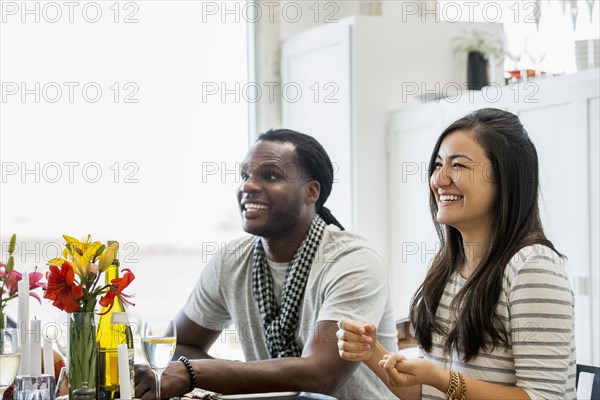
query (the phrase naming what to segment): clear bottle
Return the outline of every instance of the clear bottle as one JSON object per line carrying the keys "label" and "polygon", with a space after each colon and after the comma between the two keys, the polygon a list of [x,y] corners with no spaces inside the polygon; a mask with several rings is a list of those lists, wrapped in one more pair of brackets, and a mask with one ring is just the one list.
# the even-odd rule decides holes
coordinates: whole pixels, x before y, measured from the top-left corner
{"label": "clear bottle", "polygon": [[[116,297],[112,308],[108,313],[101,315],[99,319],[96,337],[97,355],[97,399],[102,400],[113,400],[120,397],[119,388],[118,357],[117,345],[126,343],[129,351],[130,380],[133,388],[134,368],[134,356],[133,337],[131,328],[128,323],[128,319],[120,299]],[[107,285],[111,283],[112,279],[119,277],[119,261],[115,258],[114,262],[109,266],[105,272],[106,282]],[[106,312],[108,308],[104,307],[102,313]],[[107,242],[110,245],[114,242]]]}

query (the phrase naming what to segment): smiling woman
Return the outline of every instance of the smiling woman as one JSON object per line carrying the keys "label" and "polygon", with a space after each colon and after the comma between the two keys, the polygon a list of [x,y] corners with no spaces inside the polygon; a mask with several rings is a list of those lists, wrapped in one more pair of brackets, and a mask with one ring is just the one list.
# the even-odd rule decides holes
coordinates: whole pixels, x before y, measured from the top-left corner
{"label": "smiling woman", "polygon": [[[441,245],[434,258],[423,282],[414,295],[410,309],[410,317],[423,358],[410,359],[387,351],[377,340],[377,332],[372,324],[346,320],[338,333],[340,356],[347,360],[362,361],[400,397],[447,398],[474,398],[481,399],[504,398],[526,399],[533,398],[575,399],[575,352],[574,299],[563,257],[546,237],[540,219],[538,200],[539,181],[537,151],[527,132],[516,115],[497,109],[485,108],[473,112],[451,124],[439,136],[429,161],[431,214]],[[539,360],[548,360],[552,365],[540,364]]]}
{"label": "smiling woman", "polygon": [[[182,304],[193,283],[186,275],[196,273],[206,260],[204,254],[241,232],[235,201],[237,162],[248,146],[247,107],[233,95],[221,97],[220,89],[235,90],[247,83],[246,21],[230,17],[224,24],[214,15],[204,21],[203,2],[177,1],[145,1],[123,3],[100,2],[74,9],[73,22],[69,22],[68,9],[62,9],[62,17],[51,23],[55,9],[39,4],[40,23],[31,15],[22,20],[19,2],[14,16],[8,14],[0,38],[2,80],[19,92],[3,100],[0,142],[2,177],[0,228],[3,244],[9,231],[20,234],[16,253],[29,272],[37,265],[45,273],[47,261],[58,256],[63,245],[55,240],[64,232],[71,232],[78,239],[90,233],[103,242],[114,239],[121,241],[120,260],[137,275],[129,291],[136,294],[134,316],[171,314],[171,304]],[[47,302],[40,310],[32,306],[32,314],[52,322]],[[208,88],[218,87],[217,94],[207,95]]]}
{"label": "smiling woman", "polygon": [[469,242],[463,233],[468,230],[483,231],[488,231],[492,223],[490,212],[495,196],[495,186],[489,174],[491,163],[484,151],[477,143],[473,134],[465,131],[457,131],[447,137],[440,147],[439,153],[436,157],[434,172],[431,176],[431,188],[437,202],[437,219],[440,224],[449,225],[461,230],[463,234],[463,241]]}

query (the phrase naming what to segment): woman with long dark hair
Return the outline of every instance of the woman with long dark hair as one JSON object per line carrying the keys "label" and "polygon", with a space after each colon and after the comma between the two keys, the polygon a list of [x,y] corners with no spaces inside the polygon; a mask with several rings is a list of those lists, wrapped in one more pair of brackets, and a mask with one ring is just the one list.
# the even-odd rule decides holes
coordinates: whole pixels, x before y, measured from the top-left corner
{"label": "woman with long dark hair", "polygon": [[576,398],[575,379],[574,298],[564,266],[563,257],[545,236],[540,220],[538,202],[538,160],[535,148],[517,116],[505,111],[487,108],[476,111],[454,122],[439,137],[429,163],[431,212],[442,247],[434,258],[425,279],[413,297],[410,316],[423,357],[412,359],[388,351],[378,343],[374,324],[345,320],[339,321],[338,342],[340,356],[347,360],[364,361],[399,398],[491,399]]}

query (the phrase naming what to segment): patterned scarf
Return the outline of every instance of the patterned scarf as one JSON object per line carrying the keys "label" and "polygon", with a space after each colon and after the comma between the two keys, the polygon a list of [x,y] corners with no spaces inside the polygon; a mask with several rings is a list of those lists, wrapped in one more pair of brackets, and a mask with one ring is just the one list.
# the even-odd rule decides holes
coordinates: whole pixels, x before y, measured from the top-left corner
{"label": "patterned scarf", "polygon": [[309,273],[326,225],[321,217],[315,215],[307,235],[294,255],[287,272],[282,294],[281,307],[277,307],[273,286],[273,277],[269,269],[260,238],[255,241],[253,256],[253,287],[254,297],[258,305],[266,337],[268,348],[272,358],[291,357],[298,357],[302,354],[296,339],[296,330],[298,325],[300,304],[303,298]]}

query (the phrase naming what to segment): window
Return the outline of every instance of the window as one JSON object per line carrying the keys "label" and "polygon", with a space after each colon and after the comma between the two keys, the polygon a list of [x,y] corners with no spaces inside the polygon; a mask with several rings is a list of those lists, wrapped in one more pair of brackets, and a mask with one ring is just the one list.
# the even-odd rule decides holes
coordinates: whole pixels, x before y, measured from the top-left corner
{"label": "window", "polygon": [[[0,143],[2,178],[0,221],[3,260],[11,233],[18,234],[17,270],[47,270],[46,262],[60,253],[62,234],[81,237],[91,233],[96,241],[119,240],[121,268],[130,268],[137,277],[128,292],[135,294],[131,317],[174,316],[184,303],[206,261],[219,244],[242,234],[235,194],[238,181],[238,163],[248,147],[248,114],[243,89],[247,80],[246,21],[242,18],[220,18],[223,11],[206,8],[221,3],[192,1],[135,1],[125,2],[2,2],[0,77],[2,84]],[[32,299],[30,315],[46,321],[54,319],[58,311],[45,300],[40,308]],[[16,300],[7,311],[16,318]]]}

